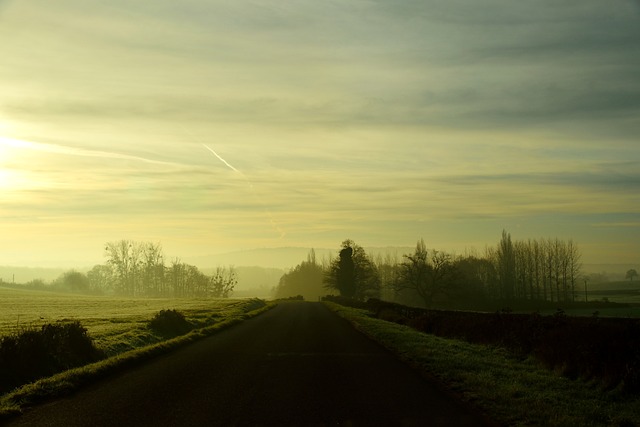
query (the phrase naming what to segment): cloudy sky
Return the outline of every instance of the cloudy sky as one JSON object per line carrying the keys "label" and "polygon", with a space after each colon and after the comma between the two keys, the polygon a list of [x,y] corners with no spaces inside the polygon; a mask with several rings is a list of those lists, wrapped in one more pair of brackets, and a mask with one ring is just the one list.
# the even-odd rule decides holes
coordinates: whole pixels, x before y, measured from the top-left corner
{"label": "cloudy sky", "polygon": [[250,1],[186,0],[182,1],[0,0],[0,265],[81,266],[103,262],[103,243],[121,239],[161,242],[167,255],[185,257],[249,248],[298,246],[336,248],[347,237],[364,246],[410,246],[423,237],[428,246],[457,252],[496,244],[504,228],[516,239],[555,237],[577,241],[586,263],[640,263],[640,2],[629,0],[483,0],[406,0]]}

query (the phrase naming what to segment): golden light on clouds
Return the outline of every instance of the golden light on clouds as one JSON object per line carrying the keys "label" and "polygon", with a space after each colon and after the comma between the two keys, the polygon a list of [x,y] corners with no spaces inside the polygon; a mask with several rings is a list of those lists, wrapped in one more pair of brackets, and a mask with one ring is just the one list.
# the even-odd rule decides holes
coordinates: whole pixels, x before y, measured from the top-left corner
{"label": "golden light on clouds", "polygon": [[[9,2],[2,10],[0,36],[3,66],[0,70],[0,233],[7,249],[0,251],[0,263],[40,263],[52,254],[32,248],[58,246],[55,264],[100,263],[105,240],[125,239],[161,241],[168,253],[186,257],[246,248],[292,246],[333,248],[348,237],[365,246],[411,246],[422,236],[430,247],[461,251],[467,246],[493,244],[505,227],[516,238],[557,236],[584,244],[588,261],[626,262],[637,258],[640,203],[637,136],[640,132],[640,57],[636,42],[640,37],[637,9],[619,0],[614,7],[595,0],[559,5],[551,0],[464,2],[453,3],[430,1],[338,3],[264,1],[260,5],[198,0],[185,3],[63,0],[55,3]],[[614,247],[615,256],[597,248]]]}

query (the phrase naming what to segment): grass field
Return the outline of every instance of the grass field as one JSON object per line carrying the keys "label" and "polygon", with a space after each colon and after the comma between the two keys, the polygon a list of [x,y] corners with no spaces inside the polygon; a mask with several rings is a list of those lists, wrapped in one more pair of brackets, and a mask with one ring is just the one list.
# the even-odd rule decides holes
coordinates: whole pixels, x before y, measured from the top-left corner
{"label": "grass field", "polygon": [[597,384],[579,380],[570,380],[544,368],[533,358],[521,359],[500,348],[474,344],[452,339],[446,339],[419,332],[411,328],[371,317],[367,311],[324,302],[333,310],[351,322],[355,327],[393,351],[401,358],[428,376],[433,378],[502,425],[521,426],[640,426],[640,397],[624,395],[617,389],[606,391]]}
{"label": "grass field", "polygon": [[[275,306],[275,302],[266,303],[257,299],[144,299],[74,295],[5,288],[0,287],[0,336],[17,332],[29,328],[38,328],[44,324],[68,320],[79,321],[85,327],[97,346],[109,356],[101,361],[63,372],[20,387],[13,391],[0,396],[0,425],[3,418],[20,413],[24,408],[51,398],[62,396],[99,379],[119,372],[229,327],[245,319],[259,314]],[[187,334],[168,339],[149,328],[148,323],[162,309],[178,310],[196,328]]]}
{"label": "grass field", "polygon": [[[640,318],[640,289],[635,287],[629,287],[629,283],[617,283],[608,288],[589,291],[588,299],[590,302],[597,301],[607,301],[613,303],[628,304],[628,307],[607,307],[592,309],[569,309],[565,310],[567,315],[576,316],[591,316],[597,311],[599,317],[605,317]],[[554,314],[550,312],[541,312],[541,314]],[[579,296],[584,300],[584,295]]]}
{"label": "grass field", "polygon": [[147,326],[148,321],[162,309],[175,309],[183,313],[190,322],[197,326],[203,326],[212,324],[219,320],[243,314],[252,307],[252,300],[242,299],[143,299],[95,296],[87,296],[5,288],[0,287],[0,336],[12,333],[25,328],[36,327],[62,320],[78,320],[86,329],[98,347],[102,349],[110,356],[135,348],[160,341],[162,338],[154,334]]}

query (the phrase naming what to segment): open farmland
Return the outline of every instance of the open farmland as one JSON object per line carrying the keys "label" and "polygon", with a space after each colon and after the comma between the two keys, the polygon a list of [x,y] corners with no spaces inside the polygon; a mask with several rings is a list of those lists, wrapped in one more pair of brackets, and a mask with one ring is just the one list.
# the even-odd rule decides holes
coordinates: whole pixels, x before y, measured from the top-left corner
{"label": "open farmland", "polygon": [[108,356],[158,341],[162,339],[147,327],[148,321],[162,309],[174,309],[183,313],[188,321],[197,326],[202,326],[212,324],[219,320],[240,315],[255,308],[255,300],[245,299],[210,299],[206,298],[174,299],[151,299],[97,296],[85,296],[26,290],[4,288],[0,287],[0,336],[5,335],[31,327],[37,328],[44,324],[65,320],[79,321],[86,328],[98,347],[104,350]]}
{"label": "open farmland", "polygon": [[[604,317],[625,317],[640,318],[640,287],[635,286],[635,283],[623,282],[613,282],[592,286],[588,294],[588,301],[595,304],[602,303],[602,307],[580,308],[565,309],[566,314],[576,316],[590,316],[597,312],[597,315]],[[622,304],[617,307],[607,304],[611,303]],[[580,294],[581,301],[584,301],[584,295]],[[541,312],[541,314],[554,314],[550,312]]]}

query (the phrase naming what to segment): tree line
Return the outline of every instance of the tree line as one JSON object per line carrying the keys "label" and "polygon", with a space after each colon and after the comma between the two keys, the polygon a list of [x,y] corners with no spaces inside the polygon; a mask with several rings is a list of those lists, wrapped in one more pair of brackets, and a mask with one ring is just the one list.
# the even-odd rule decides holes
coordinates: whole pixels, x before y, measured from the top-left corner
{"label": "tree line", "polygon": [[[205,297],[228,298],[237,284],[236,270],[232,267],[218,267],[209,275],[203,273],[195,266],[184,263],[177,258],[167,261],[160,244],[127,240],[121,240],[106,243],[104,250],[107,263],[95,265],[86,274],[72,270],[64,273],[49,286],[54,290],[78,293],[107,294],[136,297]],[[34,281],[29,285],[38,289],[45,289],[43,281]]]}
{"label": "tree line", "polygon": [[287,297],[299,294],[313,298],[329,293],[337,294],[359,300],[378,298],[404,304],[434,307],[472,306],[487,301],[500,301],[508,304],[518,301],[572,302],[576,300],[582,275],[579,249],[572,240],[565,241],[556,238],[523,240],[513,241],[509,233],[503,231],[500,241],[493,247],[487,247],[483,255],[467,255],[457,256],[443,251],[427,248],[423,239],[419,240],[413,253],[404,254],[401,260],[388,255],[374,258],[368,255],[363,248],[351,240],[345,240],[341,245],[336,257],[322,263],[317,262],[312,251],[308,259],[284,275],[276,291],[276,297]]}

